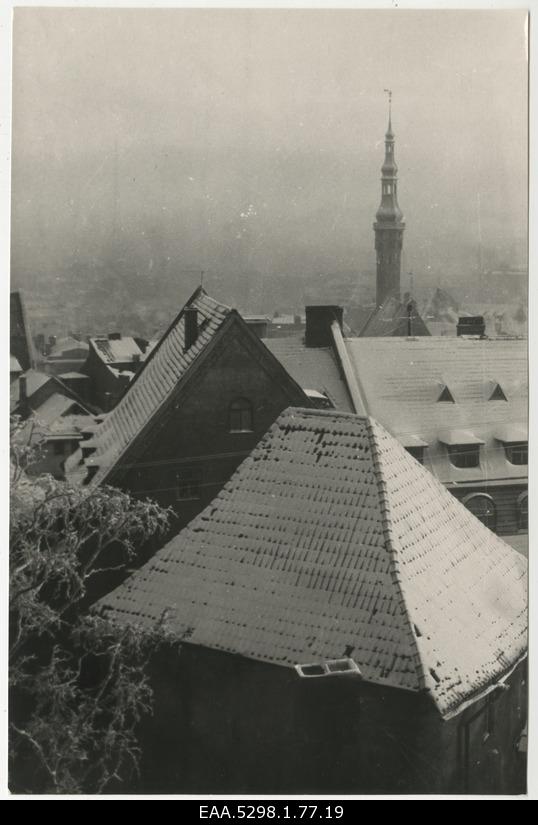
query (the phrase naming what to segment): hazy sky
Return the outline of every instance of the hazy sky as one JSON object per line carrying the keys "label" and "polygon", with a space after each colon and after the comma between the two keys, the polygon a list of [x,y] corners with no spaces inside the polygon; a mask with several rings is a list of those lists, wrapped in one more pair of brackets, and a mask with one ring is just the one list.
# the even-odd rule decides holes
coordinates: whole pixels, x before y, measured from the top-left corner
{"label": "hazy sky", "polygon": [[480,220],[484,246],[520,247],[526,232],[527,142],[527,71],[524,11],[111,10],[19,9],[15,11],[13,61],[12,269],[16,277],[32,271],[47,277],[56,268],[122,253],[143,273],[170,257],[171,270],[197,266],[208,269],[253,269],[266,274],[277,272],[313,273],[375,266],[372,224],[380,197],[380,170],[387,117],[386,86],[394,91],[393,120],[400,179],[399,195],[406,222],[404,270],[413,269],[419,279],[428,270],[455,273],[476,267]]}

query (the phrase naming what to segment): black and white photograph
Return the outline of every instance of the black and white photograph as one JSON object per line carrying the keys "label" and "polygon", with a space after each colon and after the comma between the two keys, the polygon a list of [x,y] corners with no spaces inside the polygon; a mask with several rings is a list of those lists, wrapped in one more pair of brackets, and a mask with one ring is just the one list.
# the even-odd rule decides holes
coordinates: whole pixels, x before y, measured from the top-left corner
{"label": "black and white photograph", "polygon": [[9,481],[9,537],[6,523],[5,799],[196,798],[198,818],[344,820],[356,798],[531,798],[528,772],[529,328],[529,24],[528,8],[398,8],[396,2],[362,7],[95,7],[16,6],[2,19],[10,30],[9,124],[3,119],[6,192],[4,282],[9,293],[9,435],[4,464]]}

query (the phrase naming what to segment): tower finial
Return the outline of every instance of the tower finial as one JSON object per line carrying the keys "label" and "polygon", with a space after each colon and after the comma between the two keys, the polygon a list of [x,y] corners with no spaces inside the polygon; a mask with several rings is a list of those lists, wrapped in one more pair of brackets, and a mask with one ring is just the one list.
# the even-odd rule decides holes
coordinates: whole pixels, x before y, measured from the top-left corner
{"label": "tower finial", "polygon": [[392,133],[391,118],[391,114],[392,94],[392,90],[390,89],[384,89],[384,92],[388,94],[389,110],[389,112],[388,133]]}

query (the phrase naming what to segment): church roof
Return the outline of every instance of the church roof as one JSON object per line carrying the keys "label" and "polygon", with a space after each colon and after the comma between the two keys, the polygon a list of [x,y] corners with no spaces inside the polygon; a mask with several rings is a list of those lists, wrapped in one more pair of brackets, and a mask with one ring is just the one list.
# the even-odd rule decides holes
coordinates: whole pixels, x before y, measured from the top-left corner
{"label": "church roof", "polygon": [[365,680],[381,685],[429,694],[443,717],[452,714],[509,672],[526,651],[526,560],[485,527],[426,471],[373,419],[350,414],[290,408],[283,413],[211,504],[144,566],[98,603],[98,609],[114,621],[150,628],[162,618],[176,639],[283,666],[325,662],[345,656],[352,658]]}
{"label": "church roof", "polygon": [[[389,295],[380,307],[374,310],[360,331],[359,337],[402,336],[408,336],[408,314],[407,307],[409,300],[402,300],[397,296]],[[416,303],[411,300],[413,307],[411,314],[411,336],[429,336],[430,332],[417,311]]]}

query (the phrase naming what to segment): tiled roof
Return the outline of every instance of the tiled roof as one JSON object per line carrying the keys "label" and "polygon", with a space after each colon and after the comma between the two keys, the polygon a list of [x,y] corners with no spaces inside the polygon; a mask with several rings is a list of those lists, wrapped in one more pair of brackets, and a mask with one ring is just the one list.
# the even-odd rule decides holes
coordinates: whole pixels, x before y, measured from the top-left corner
{"label": "tiled roof", "polygon": [[145,565],[97,605],[115,621],[149,627],[165,615],[171,632],[184,641],[284,666],[318,662],[348,656],[356,662],[367,681],[414,691],[428,690],[442,715],[448,715],[505,674],[526,651],[526,561],[485,527],[372,419],[349,414],[289,408],[284,412],[211,504]]}
{"label": "tiled roof", "polygon": [[198,311],[199,334],[195,343],[184,353],[184,307],[158,344],[154,348],[133,380],[128,391],[105,419],[97,431],[95,437],[97,449],[90,459],[100,467],[93,480],[94,484],[99,483],[127,448],[148,424],[159,409],[172,395],[182,377],[211,340],[231,310],[210,297],[200,287],[185,306],[195,307]]}
{"label": "tiled roof", "polygon": [[[359,333],[360,337],[403,336],[408,335],[408,322],[407,301],[402,301],[397,297],[389,296],[382,305],[373,312]],[[429,332],[418,312],[414,301],[412,300],[413,308],[411,315],[411,332],[413,336],[430,336]]]}
{"label": "tiled roof", "polygon": [[303,337],[265,338],[263,342],[284,367],[289,374],[303,389],[316,390],[326,395],[334,404],[337,409],[344,411],[353,411],[349,395],[333,352],[330,348],[306,348]]}
{"label": "tiled roof", "polygon": [[[40,372],[36,370],[30,369],[25,372],[27,397],[31,400],[31,397],[46,384],[50,381],[55,381],[55,377],[47,373]],[[14,381],[10,386],[10,410],[13,412],[18,405],[20,398],[20,385],[19,381]]]}
{"label": "tiled roof", "polygon": [[143,352],[133,337],[123,337],[116,339],[111,339],[107,337],[95,337],[90,339],[90,344],[95,350],[101,359],[108,365],[136,361],[136,358],[142,360]]}
{"label": "tiled roof", "polygon": [[[527,418],[528,389],[526,341],[519,339],[498,339],[438,338],[432,336],[413,339],[401,338],[345,338],[345,345],[361,388],[368,412],[402,442],[411,434],[430,444],[425,455],[426,463],[440,480],[446,483],[487,479],[526,479],[527,467],[510,464],[506,458],[503,446],[494,436],[503,424],[524,424]],[[446,449],[439,442],[439,434],[446,429],[469,431],[486,444],[481,449],[480,467],[464,469],[454,467],[449,461]],[[508,400],[487,401],[492,381],[499,384]],[[456,403],[437,401],[444,386],[448,388]]]}

